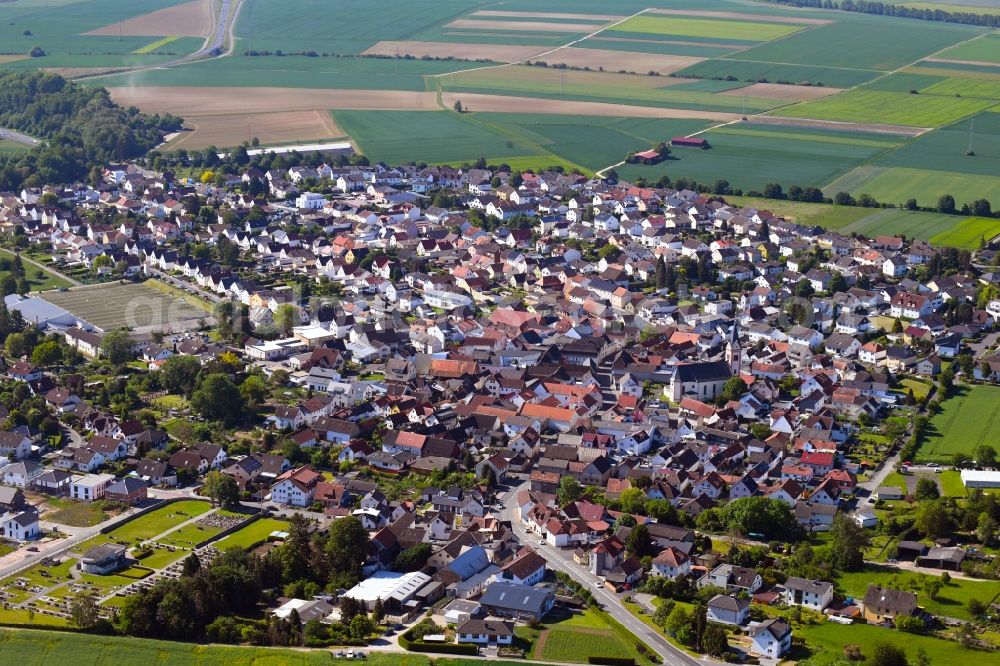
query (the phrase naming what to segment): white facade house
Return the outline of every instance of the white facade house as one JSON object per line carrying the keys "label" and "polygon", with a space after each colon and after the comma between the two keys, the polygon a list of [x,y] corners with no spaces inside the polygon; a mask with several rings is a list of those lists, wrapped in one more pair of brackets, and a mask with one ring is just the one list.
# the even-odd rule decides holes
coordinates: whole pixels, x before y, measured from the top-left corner
{"label": "white facade house", "polygon": [[785,583],[785,604],[790,605],[804,606],[821,612],[833,602],[833,586],[830,582],[810,580],[796,577],[789,577]]}
{"label": "white facade house", "polygon": [[29,509],[24,511],[8,513],[0,517],[0,527],[2,527],[2,533],[4,538],[18,541],[24,541],[38,538],[41,534],[38,512],[33,509]]}
{"label": "white facade house", "polygon": [[84,501],[94,501],[103,498],[106,489],[114,480],[114,475],[108,474],[93,474],[78,477],[73,480],[70,485],[70,498]]}
{"label": "white facade house", "polygon": [[690,558],[683,552],[671,546],[662,551],[657,557],[652,560],[651,567],[651,575],[666,577],[673,579],[681,575],[686,575],[690,573],[691,569]]}
{"label": "white facade house", "polygon": [[792,637],[792,630],[790,625],[781,618],[771,618],[750,629],[751,642],[750,653],[756,656],[777,659],[784,655],[791,649]]}

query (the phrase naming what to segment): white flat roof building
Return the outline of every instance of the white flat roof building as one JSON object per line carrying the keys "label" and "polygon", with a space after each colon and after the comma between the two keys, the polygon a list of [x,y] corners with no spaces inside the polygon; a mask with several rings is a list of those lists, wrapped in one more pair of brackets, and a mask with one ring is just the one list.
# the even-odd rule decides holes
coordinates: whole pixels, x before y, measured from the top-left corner
{"label": "white flat roof building", "polygon": [[401,606],[411,599],[421,588],[431,580],[429,576],[421,572],[400,573],[385,571],[379,571],[346,592],[343,596],[350,597],[362,602],[369,607],[373,606],[377,600],[381,599],[383,603],[394,601]]}
{"label": "white flat roof building", "polygon": [[962,470],[960,474],[963,485],[967,488],[1000,488],[1000,471]]}

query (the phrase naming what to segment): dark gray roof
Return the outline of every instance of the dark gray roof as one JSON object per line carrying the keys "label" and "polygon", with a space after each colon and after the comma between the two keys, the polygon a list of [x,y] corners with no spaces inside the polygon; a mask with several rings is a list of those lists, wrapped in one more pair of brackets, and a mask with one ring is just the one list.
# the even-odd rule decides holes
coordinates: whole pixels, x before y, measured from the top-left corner
{"label": "dark gray roof", "polygon": [[489,585],[481,598],[481,603],[485,606],[521,612],[540,613],[544,607],[548,598],[552,593],[548,590],[535,588],[523,585],[501,582],[496,582]]}

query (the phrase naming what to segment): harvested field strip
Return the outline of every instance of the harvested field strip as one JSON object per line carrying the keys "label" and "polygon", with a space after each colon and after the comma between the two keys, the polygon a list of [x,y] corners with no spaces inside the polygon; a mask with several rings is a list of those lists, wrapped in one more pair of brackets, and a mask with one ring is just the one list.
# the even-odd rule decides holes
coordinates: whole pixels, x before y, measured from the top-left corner
{"label": "harvested field strip", "polygon": [[166,144],[165,149],[201,149],[211,146],[222,148],[232,147],[255,137],[264,145],[271,146],[301,141],[341,138],[345,135],[336,126],[327,110],[306,110],[256,114],[224,114],[209,116],[188,115],[185,119],[185,124],[192,127],[193,131],[179,133]]}
{"label": "harvested field strip", "polygon": [[600,22],[607,22],[625,19],[627,16],[619,15],[609,15],[566,13],[544,12],[523,12],[492,10],[482,10],[473,13],[472,16],[485,17],[532,18],[546,18],[559,19],[582,20]]}
{"label": "harvested field strip", "polygon": [[704,58],[689,56],[646,54],[622,51],[587,48],[566,47],[539,58],[535,58],[531,60],[542,60],[550,64],[563,64],[573,67],[587,67],[594,70],[601,68],[610,72],[624,70],[642,74],[654,71],[662,75],[674,73],[699,62]]}
{"label": "harvested field strip", "polygon": [[214,24],[212,0],[192,0],[192,1],[136,17],[120,22],[113,23],[89,32],[85,35],[116,36],[120,35],[135,36],[156,36],[173,35],[193,37],[206,37]]}
{"label": "harvested field strip", "polygon": [[151,87],[109,88],[113,99],[124,106],[134,105],[143,110],[187,114],[192,109],[197,109],[203,115],[243,113],[267,113],[281,111],[327,109],[365,109],[438,110],[436,95],[430,92],[363,90],[332,90],[298,89],[291,92],[284,88],[250,87],[228,88],[202,87]]}
{"label": "harvested field strip", "polygon": [[923,62],[940,63],[963,65],[969,65],[981,67],[1000,67],[1000,62],[969,60],[935,57],[931,57],[923,60]]}
{"label": "harvested field strip", "polygon": [[543,51],[545,47],[451,42],[395,41],[382,41],[365,50],[362,55],[373,55],[404,56],[409,55],[419,58],[426,56],[470,60],[485,60],[501,63],[515,62],[529,58]]}
{"label": "harvested field strip", "polygon": [[936,63],[938,67],[914,66],[901,71],[902,73],[927,76],[934,76],[946,78],[958,76],[965,79],[982,80],[1000,80],[1000,70],[994,68],[989,71],[974,70],[966,66],[951,66],[947,63]]}
{"label": "harvested field strip", "polygon": [[764,42],[784,37],[803,28],[799,26],[777,23],[697,19],[671,18],[644,15],[631,18],[609,29],[614,32],[628,32],[696,37],[705,37],[723,39],[733,39],[754,42]]}
{"label": "harvested field strip", "polygon": [[181,38],[180,34],[166,37],[151,43],[132,52],[135,54],[143,54],[153,52]]}
{"label": "harvested field strip", "polygon": [[742,88],[723,91],[720,94],[768,98],[790,101],[808,101],[827,97],[842,92],[844,89],[815,86],[801,86],[773,83],[756,83]]}
{"label": "harvested field strip", "polygon": [[768,14],[761,14],[687,9],[666,9],[654,8],[647,10],[647,14],[689,16],[724,19],[735,19],[741,21],[764,21],[774,23],[783,23],[813,25],[824,25],[832,22],[829,20],[803,17],[783,16]]}
{"label": "harvested field strip", "polygon": [[576,33],[582,33],[586,34],[591,32],[600,25],[585,23],[550,23],[538,21],[501,21],[466,19],[459,19],[446,25],[450,28],[463,29],[524,31],[545,32]]}

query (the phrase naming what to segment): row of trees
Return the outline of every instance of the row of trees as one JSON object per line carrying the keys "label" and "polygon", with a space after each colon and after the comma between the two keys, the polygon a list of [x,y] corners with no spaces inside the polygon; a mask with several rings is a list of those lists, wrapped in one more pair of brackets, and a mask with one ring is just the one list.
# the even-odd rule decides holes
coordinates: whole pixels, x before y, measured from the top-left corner
{"label": "row of trees", "polygon": [[861,0],[768,0],[773,3],[796,6],[839,10],[859,13],[915,19],[929,21],[956,23],[992,27],[1000,26],[1000,16],[993,14],[948,10],[937,7],[922,8],[875,1]]}

